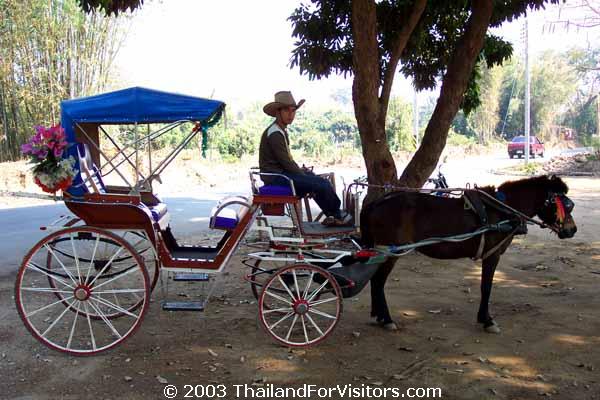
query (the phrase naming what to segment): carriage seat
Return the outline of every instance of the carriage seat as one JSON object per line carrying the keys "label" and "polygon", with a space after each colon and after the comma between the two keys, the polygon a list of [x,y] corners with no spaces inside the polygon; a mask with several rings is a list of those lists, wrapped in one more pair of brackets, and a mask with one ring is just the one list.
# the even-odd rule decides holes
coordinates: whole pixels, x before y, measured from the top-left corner
{"label": "carriage seat", "polygon": [[[250,207],[250,205],[247,198],[242,196],[230,196],[220,201],[211,211],[211,213],[209,225],[211,229],[218,229],[230,231],[235,229],[239,223],[248,211]],[[237,206],[239,207],[237,211],[230,207]]]}
{"label": "carriage seat", "polygon": [[[101,173],[99,169],[92,160],[90,151],[88,145],[84,143],[77,143],[77,152],[79,164],[80,174],[82,182],[81,184],[87,193],[107,194],[109,193],[103,181]],[[167,206],[157,198],[158,202],[151,204],[144,204],[144,206],[148,208],[153,218],[154,222],[158,222],[166,216],[168,215]]]}
{"label": "carriage seat", "polygon": [[288,186],[266,185],[264,185],[260,187],[259,186],[258,193],[262,195],[281,196],[292,196],[293,194],[292,189]]}

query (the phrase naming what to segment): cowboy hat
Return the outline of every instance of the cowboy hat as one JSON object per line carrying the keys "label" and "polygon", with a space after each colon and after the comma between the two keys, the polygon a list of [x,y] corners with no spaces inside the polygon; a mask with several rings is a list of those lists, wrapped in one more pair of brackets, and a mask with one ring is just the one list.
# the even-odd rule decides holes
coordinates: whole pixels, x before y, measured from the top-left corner
{"label": "cowboy hat", "polygon": [[296,103],[290,91],[281,91],[274,94],[274,101],[269,103],[263,107],[263,111],[268,115],[274,117],[278,109],[286,107],[294,107],[297,109],[301,107],[306,100],[303,99]]}

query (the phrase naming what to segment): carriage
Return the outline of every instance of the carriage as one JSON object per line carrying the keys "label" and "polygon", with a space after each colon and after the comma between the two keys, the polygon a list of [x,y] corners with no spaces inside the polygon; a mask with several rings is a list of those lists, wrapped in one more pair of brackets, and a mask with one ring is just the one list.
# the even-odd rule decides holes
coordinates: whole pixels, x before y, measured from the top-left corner
{"label": "carriage", "polygon": [[[71,213],[46,227],[50,232],[26,254],[17,274],[15,300],[20,317],[33,336],[49,348],[75,355],[91,355],[113,348],[135,333],[148,310],[152,293],[164,272],[192,276],[191,280],[214,281],[226,268],[250,229],[254,227],[265,240],[253,242],[256,251],[247,255],[243,262],[250,269],[245,276],[257,301],[261,324],[274,340],[289,346],[307,346],[321,341],[331,333],[340,319],[343,298],[353,296],[361,290],[384,257],[374,251],[363,251],[350,237],[356,228],[325,228],[311,215],[307,200],[296,197],[292,181],[287,187],[262,185],[259,170],[250,171],[250,195],[231,196],[221,200],[210,214],[210,228],[223,233],[217,244],[209,246],[180,245],[171,230],[168,206],[153,192],[153,183],[160,180],[160,174],[197,135],[205,136],[224,114],[224,102],[140,88],[131,88],[101,95],[65,101],[61,105],[61,123],[69,143],[67,154],[75,159],[76,175],[70,187],[63,192],[64,203]],[[180,144],[159,162],[153,162],[152,143],[171,130],[188,126],[189,130]],[[202,304],[163,302],[163,309],[203,309],[212,292],[211,288]],[[129,126],[127,142],[115,138],[113,125]],[[291,218],[291,226],[278,225],[283,214]],[[353,190],[352,208],[357,206],[359,191]],[[110,176],[118,180],[120,184],[108,184]],[[149,124],[161,124],[151,132]]]}

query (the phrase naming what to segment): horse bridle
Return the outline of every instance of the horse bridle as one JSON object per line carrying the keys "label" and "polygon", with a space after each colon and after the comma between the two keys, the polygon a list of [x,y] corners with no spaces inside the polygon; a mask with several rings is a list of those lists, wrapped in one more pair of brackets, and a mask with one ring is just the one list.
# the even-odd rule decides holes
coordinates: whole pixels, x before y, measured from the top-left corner
{"label": "horse bridle", "polygon": [[[556,224],[559,228],[563,227],[567,215],[571,213],[574,207],[574,202],[570,199],[563,193],[558,193],[550,192],[547,198],[544,203],[544,208],[549,209],[550,213],[556,215]],[[555,210],[551,210],[552,207]]]}

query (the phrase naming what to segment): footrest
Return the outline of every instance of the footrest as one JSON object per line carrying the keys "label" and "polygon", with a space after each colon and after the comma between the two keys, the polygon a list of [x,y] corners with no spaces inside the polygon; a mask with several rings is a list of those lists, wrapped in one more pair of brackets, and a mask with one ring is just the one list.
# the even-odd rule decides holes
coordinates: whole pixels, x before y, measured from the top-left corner
{"label": "footrest", "polygon": [[162,309],[166,311],[204,311],[204,302],[199,301],[191,302],[162,302]]}
{"label": "footrest", "polygon": [[209,275],[206,273],[175,273],[173,279],[173,281],[179,281],[196,282],[201,281],[199,282],[204,282],[209,281]]}

